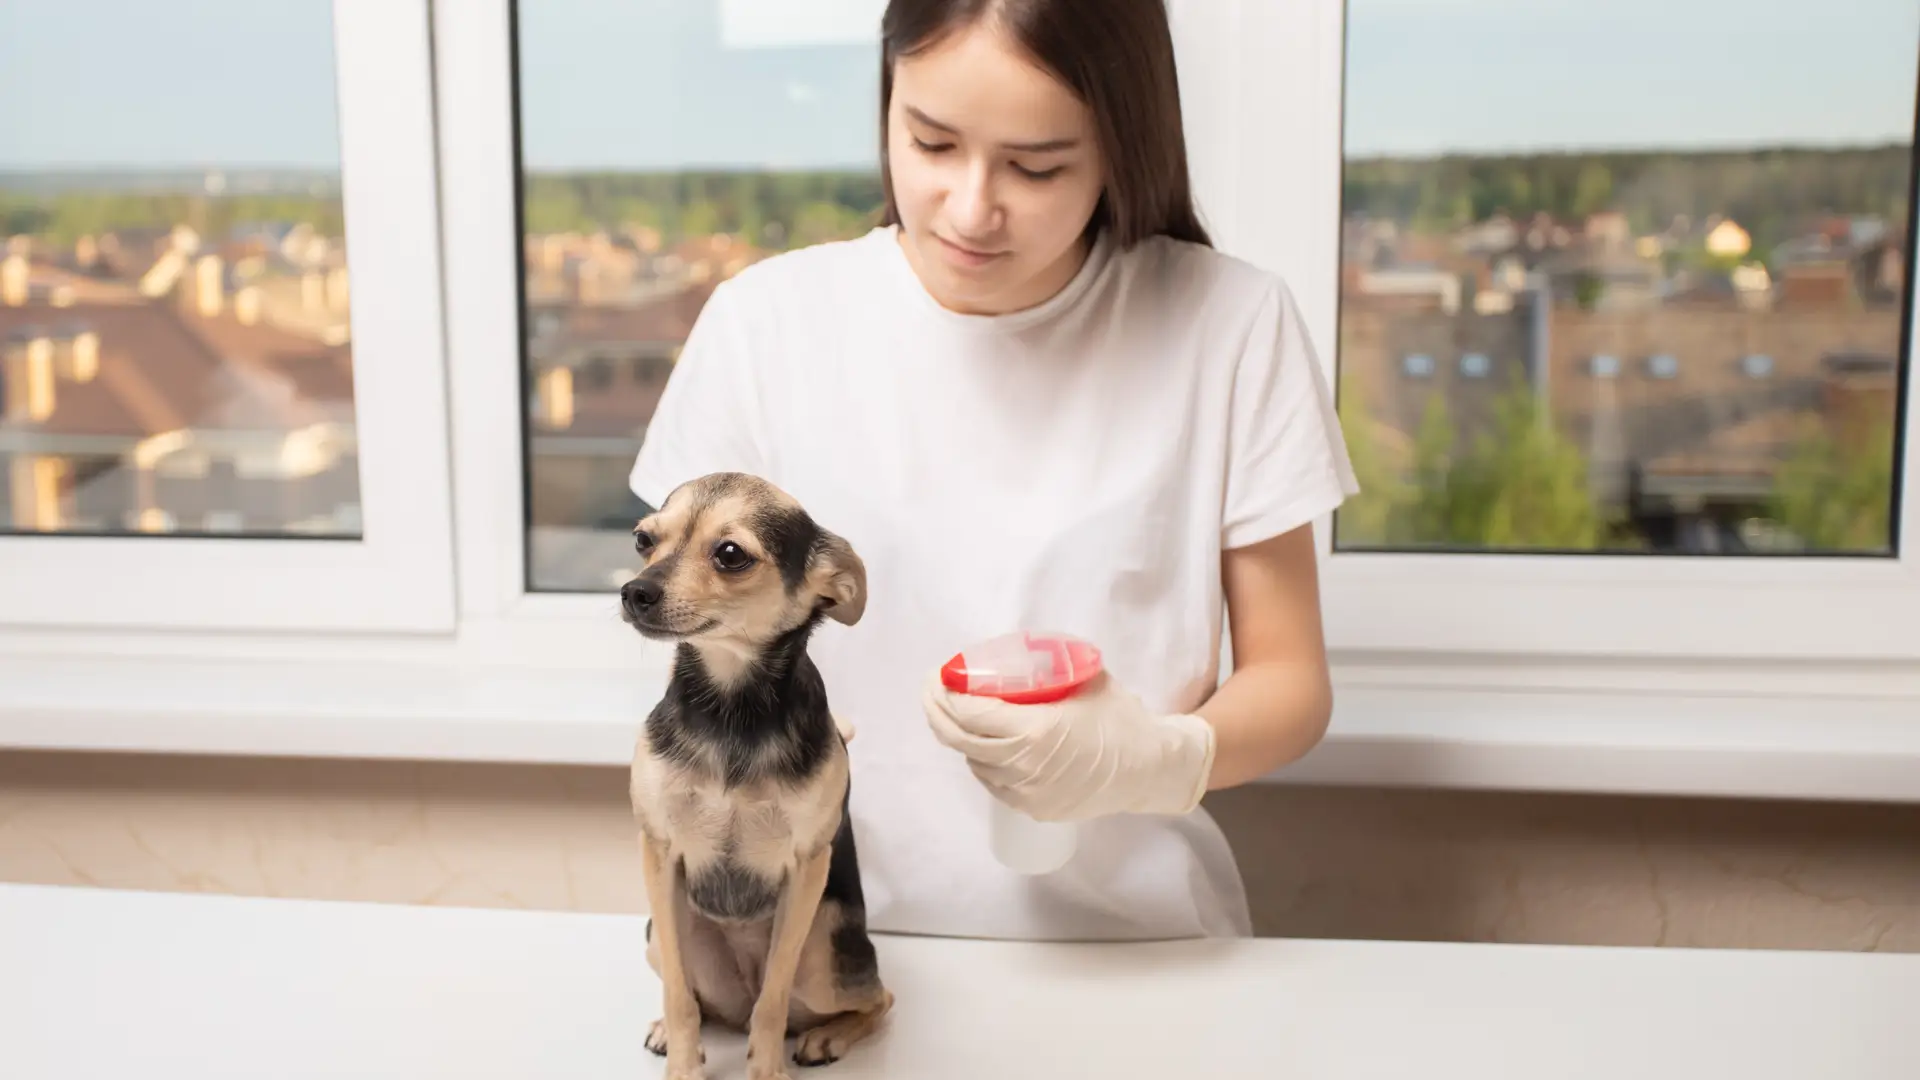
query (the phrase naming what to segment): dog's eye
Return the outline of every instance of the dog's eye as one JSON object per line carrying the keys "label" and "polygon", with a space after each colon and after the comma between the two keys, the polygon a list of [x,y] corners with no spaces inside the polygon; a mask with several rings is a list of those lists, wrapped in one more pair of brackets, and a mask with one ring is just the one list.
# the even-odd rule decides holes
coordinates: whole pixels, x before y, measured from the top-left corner
{"label": "dog's eye", "polygon": [[635,532],[635,550],[642,555],[648,554],[654,547],[657,541],[648,533],[643,531]]}
{"label": "dog's eye", "polygon": [[726,541],[716,547],[713,554],[713,562],[718,569],[728,572],[738,572],[746,569],[752,565],[754,560],[747,552],[734,542]]}

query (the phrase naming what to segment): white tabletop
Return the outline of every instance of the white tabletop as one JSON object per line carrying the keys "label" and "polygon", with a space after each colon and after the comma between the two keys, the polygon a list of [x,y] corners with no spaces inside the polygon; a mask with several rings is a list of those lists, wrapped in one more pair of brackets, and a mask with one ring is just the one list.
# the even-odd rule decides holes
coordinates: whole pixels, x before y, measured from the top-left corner
{"label": "white tabletop", "polygon": [[[793,1070],[797,1080],[1114,1077],[1495,1080],[1666,1078],[1913,1080],[1920,1075],[1920,956],[1271,940],[1116,946],[1049,946],[881,937],[881,966],[899,1001],[882,1033],[833,1067]],[[293,1080],[297,1078],[644,1080],[664,1072],[641,1040],[658,1007],[658,981],[644,963],[641,918],[0,886],[0,1076],[13,1080]],[[709,1034],[709,1078],[744,1076],[741,1040]]]}

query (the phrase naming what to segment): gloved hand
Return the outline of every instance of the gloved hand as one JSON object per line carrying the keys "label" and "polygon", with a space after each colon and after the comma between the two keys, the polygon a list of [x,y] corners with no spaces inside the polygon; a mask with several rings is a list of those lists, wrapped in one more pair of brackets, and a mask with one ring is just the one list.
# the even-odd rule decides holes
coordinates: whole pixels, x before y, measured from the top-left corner
{"label": "gloved hand", "polygon": [[1055,703],[1015,705],[989,697],[953,693],[945,688],[936,672],[923,693],[923,711],[938,741],[966,756],[975,775],[997,799],[1039,821],[1078,821],[1119,813],[1180,815],[1195,809],[1207,788],[1216,749],[1213,727],[1197,714],[1157,714],[1103,671],[1069,698]]}

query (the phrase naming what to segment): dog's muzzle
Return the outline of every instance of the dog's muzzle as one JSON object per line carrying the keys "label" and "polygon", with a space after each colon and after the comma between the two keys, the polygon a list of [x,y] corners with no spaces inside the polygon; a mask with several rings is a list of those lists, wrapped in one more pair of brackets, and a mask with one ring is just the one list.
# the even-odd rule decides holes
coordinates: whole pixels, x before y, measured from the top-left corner
{"label": "dog's muzzle", "polygon": [[657,629],[658,609],[665,591],[662,583],[643,576],[629,581],[620,590],[622,614],[627,622],[642,630]]}
{"label": "dog's muzzle", "polygon": [[643,577],[629,581],[621,589],[621,599],[623,608],[630,616],[649,611],[657,605],[664,595],[664,588],[659,582],[647,580]]}

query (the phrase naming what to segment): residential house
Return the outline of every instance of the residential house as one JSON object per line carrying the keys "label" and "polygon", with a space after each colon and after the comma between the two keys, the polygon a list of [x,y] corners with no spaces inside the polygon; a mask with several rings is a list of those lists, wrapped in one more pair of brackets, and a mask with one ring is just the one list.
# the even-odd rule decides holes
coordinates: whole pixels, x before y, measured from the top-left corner
{"label": "residential house", "polygon": [[[223,260],[212,254],[182,260],[162,296],[150,296],[138,284],[76,276],[72,271],[11,256],[0,271],[0,528],[29,531],[189,533],[355,534],[360,526],[350,347],[287,331],[264,320],[258,303],[233,301]],[[127,251],[133,244],[105,244],[93,250]],[[132,273],[144,258],[121,265]]]}

